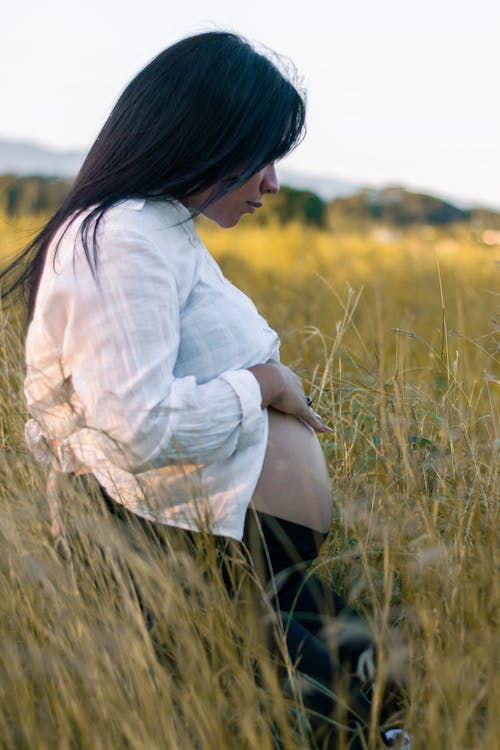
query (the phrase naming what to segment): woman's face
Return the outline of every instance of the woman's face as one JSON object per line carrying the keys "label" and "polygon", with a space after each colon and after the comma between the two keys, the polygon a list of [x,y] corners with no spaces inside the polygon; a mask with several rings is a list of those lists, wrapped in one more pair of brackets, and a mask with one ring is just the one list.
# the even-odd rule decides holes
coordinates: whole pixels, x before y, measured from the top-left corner
{"label": "woman's face", "polygon": [[[275,194],[280,189],[274,163],[270,163],[253,175],[249,179],[239,186],[208,205],[202,212],[206,216],[224,228],[234,227],[244,213],[252,213],[262,205],[262,198],[265,193]],[[189,206],[197,208],[204,203],[212,192],[212,188],[189,199]]]}

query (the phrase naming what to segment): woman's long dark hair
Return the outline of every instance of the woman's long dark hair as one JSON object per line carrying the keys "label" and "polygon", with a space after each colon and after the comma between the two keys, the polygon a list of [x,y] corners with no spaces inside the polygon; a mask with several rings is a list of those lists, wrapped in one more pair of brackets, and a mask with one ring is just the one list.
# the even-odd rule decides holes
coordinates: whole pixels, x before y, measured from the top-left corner
{"label": "woman's long dark hair", "polygon": [[171,199],[184,200],[215,185],[221,186],[207,203],[232,189],[271,162],[281,158],[297,145],[304,132],[305,106],[303,97],[289,79],[269,58],[255,50],[247,41],[235,34],[224,32],[208,32],[183,39],[159,54],[130,82],[120,97],[92,147],[64,202],[38,235],[0,275],[6,286],[3,296],[21,289],[27,289],[32,310],[47,249],[56,232],[68,218],[92,207],[82,223],[82,237],[85,253],[93,272],[97,271],[98,252],[96,238],[98,223],[106,209],[118,201],[131,197],[160,200]]}

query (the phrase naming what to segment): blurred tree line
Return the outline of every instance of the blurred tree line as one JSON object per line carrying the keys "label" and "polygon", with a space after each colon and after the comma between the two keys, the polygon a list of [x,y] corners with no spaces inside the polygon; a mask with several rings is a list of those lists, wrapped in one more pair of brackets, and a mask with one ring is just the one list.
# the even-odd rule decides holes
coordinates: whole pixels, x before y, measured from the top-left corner
{"label": "blurred tree line", "polygon": [[[403,229],[418,225],[443,226],[459,223],[466,223],[477,229],[500,229],[500,212],[483,209],[462,209],[442,199],[426,194],[410,192],[400,187],[387,187],[380,189],[364,189],[354,195],[325,202],[314,192],[283,186],[278,194],[265,204],[252,220],[262,225],[273,223],[286,224],[292,221],[298,221],[309,226],[340,231],[365,231],[376,225],[387,225]],[[68,180],[36,176],[22,177],[3,175],[0,179],[0,213],[8,217],[21,217],[52,213],[62,201],[72,183]]]}
{"label": "blurred tree line", "polygon": [[53,213],[60,204],[69,190],[72,181],[53,178],[35,176],[31,177],[19,177],[12,175],[1,175],[0,180],[0,212],[11,218]]}

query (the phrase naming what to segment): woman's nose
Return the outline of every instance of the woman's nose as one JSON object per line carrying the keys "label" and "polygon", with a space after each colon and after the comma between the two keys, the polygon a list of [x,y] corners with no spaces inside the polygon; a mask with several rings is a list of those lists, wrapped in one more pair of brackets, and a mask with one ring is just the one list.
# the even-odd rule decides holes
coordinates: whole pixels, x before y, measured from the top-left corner
{"label": "woman's nose", "polygon": [[274,163],[269,163],[263,170],[262,178],[261,183],[261,192],[274,194],[279,191],[279,182]]}

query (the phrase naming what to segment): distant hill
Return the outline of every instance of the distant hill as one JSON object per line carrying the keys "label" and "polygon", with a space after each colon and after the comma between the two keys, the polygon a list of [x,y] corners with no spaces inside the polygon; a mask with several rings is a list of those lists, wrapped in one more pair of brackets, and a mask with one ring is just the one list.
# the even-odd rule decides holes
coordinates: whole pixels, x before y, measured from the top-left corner
{"label": "distant hill", "polygon": [[416,224],[441,225],[456,222],[466,221],[470,219],[470,211],[456,206],[440,198],[424,194],[409,192],[398,186],[391,186],[380,189],[365,189],[349,197],[335,199],[329,206],[329,217],[331,225],[344,228],[357,227],[375,223],[400,227],[405,227]]}
{"label": "distant hill", "polygon": [[[500,230],[500,212],[477,208],[463,207],[437,196],[409,191],[399,186],[375,188],[362,188],[346,181],[305,175],[283,167],[279,172],[285,185],[277,196],[257,214],[257,221],[265,223],[273,219],[283,223],[296,219],[308,224],[359,231],[376,224],[388,225],[402,228],[420,224],[440,226],[458,222],[469,222],[480,228]],[[84,152],[57,152],[31,144],[0,139],[0,210],[10,216],[51,212],[59,205],[85,158]]]}
{"label": "distant hill", "polygon": [[478,208],[461,208],[446,200],[435,196],[406,190],[400,186],[390,186],[378,189],[365,189],[351,196],[335,199],[327,207],[329,225],[340,230],[350,229],[360,231],[375,224],[396,227],[401,229],[418,225],[443,226],[458,223],[469,223],[477,229],[500,229],[500,212]]}
{"label": "distant hill", "polygon": [[59,152],[26,142],[19,142],[0,139],[0,174],[12,174],[20,176],[43,176],[73,178],[77,173],[85,157],[85,153],[76,151],[64,152]]}
{"label": "distant hill", "polygon": [[[335,199],[327,203],[313,192],[284,186],[255,216],[253,221],[264,224],[274,221],[284,224],[294,220],[310,225],[344,231],[367,231],[375,225],[391,226],[402,229],[419,225],[442,226],[458,223],[468,223],[477,230],[491,229],[500,231],[500,213],[483,209],[461,209],[448,202],[436,197],[407,191],[400,187],[390,187],[377,190],[364,190],[349,196]],[[0,178],[0,212],[10,216],[19,216],[52,213],[61,202],[69,189],[72,180],[46,177],[18,177],[3,174]]]}

